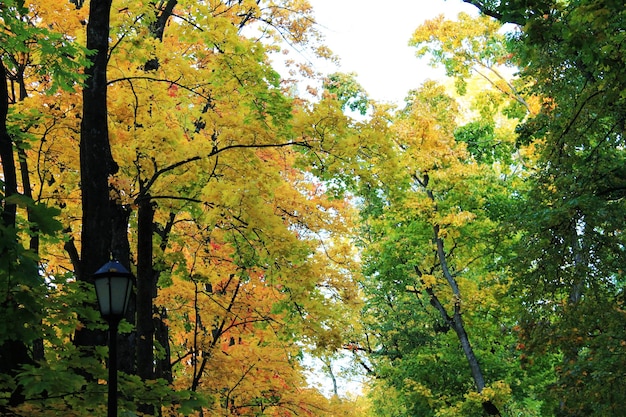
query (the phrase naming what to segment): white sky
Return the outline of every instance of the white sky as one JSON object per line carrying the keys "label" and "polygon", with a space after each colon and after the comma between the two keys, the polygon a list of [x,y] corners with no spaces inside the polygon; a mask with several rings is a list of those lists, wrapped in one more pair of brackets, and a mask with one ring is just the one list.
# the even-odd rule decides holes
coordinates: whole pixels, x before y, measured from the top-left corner
{"label": "white sky", "polygon": [[408,42],[413,32],[420,24],[441,14],[453,19],[462,11],[475,14],[476,8],[459,0],[309,0],[326,39],[326,43],[341,60],[341,66],[338,70],[345,73],[356,72],[358,81],[373,99],[379,102],[392,102],[401,105],[408,91],[418,87],[425,79],[439,77],[443,72],[428,66],[427,59],[418,59],[415,55],[415,48],[408,47]]}

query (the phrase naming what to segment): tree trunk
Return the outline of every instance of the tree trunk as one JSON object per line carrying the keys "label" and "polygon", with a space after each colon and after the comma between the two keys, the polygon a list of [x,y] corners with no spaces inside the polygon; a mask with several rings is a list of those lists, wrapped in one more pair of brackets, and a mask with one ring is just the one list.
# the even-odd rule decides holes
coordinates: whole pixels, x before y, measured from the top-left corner
{"label": "tree trunk", "polygon": [[[155,370],[155,377],[164,379],[171,383],[173,382],[171,355],[169,340],[169,329],[166,322],[168,313],[166,307],[161,307],[160,311],[154,317],[155,339],[160,345],[164,353],[164,357],[156,359]],[[157,233],[161,240],[159,246],[162,253],[166,251],[171,230],[175,222],[176,217],[176,213],[171,212],[167,221],[163,226],[157,224],[153,224],[153,233]],[[153,262],[153,270],[154,276],[153,281],[154,289],[153,296],[156,296],[158,278],[160,273],[164,268],[163,261],[157,263]]]}
{"label": "tree trunk", "polygon": [[[126,205],[122,205],[115,201],[110,201],[110,205],[112,214],[111,224],[112,236],[111,251],[112,257],[118,261],[123,265],[130,268],[131,261],[130,256],[130,247],[128,231],[129,220],[131,213],[130,207]],[[122,372],[129,374],[136,374],[136,363],[135,359],[136,347],[136,331],[132,331],[131,333],[118,335],[118,369]],[[135,324],[136,304],[136,297],[134,292],[132,292],[125,317],[126,321],[133,325]]]}
{"label": "tree trunk", "polygon": [[[34,201],[30,179],[27,155],[24,147],[17,144],[16,148],[18,158],[23,194]],[[38,257],[40,245],[40,237],[38,231],[38,227],[34,222],[33,212],[30,206],[27,209],[27,217],[30,224],[31,232],[29,244],[30,251]],[[37,338],[32,343],[32,356],[35,361],[42,361],[45,357],[45,351],[43,338]],[[19,102],[24,101],[28,96],[26,88],[26,83],[24,77],[24,69],[21,65],[16,78],[19,86]],[[42,328],[41,319],[38,324]],[[39,195],[36,199],[39,200]]]}
{"label": "tree trunk", "polygon": [[[116,169],[111,153],[108,134],[107,115],[107,70],[109,29],[111,0],[91,1],[87,29],[87,48],[95,52],[89,58],[92,65],[84,69],[87,77],[83,91],[83,114],[81,124],[80,153],[80,167],[83,216],[81,238],[81,258],[79,270],[75,271],[79,280],[93,282],[92,274],[110,259],[112,234],[111,225],[111,212],[109,198],[109,177]],[[82,330],[76,332],[75,343],[79,346],[87,346],[102,345],[106,343],[106,334],[102,331]]]}
{"label": "tree trunk", "polygon": [[[0,161],[2,169],[4,187],[2,191],[5,198],[17,194],[17,175],[12,140],[8,133],[7,122],[9,99],[6,78],[6,69],[0,60]],[[33,362],[24,341],[9,339],[10,335],[3,335],[8,338],[2,341],[0,348],[0,374],[15,375],[21,365]],[[0,229],[0,237],[4,240],[15,240],[15,236],[11,230],[16,226],[16,205],[4,201],[1,210],[2,225]],[[8,311],[15,312],[20,309],[15,300],[10,298],[7,292],[6,299],[0,300],[0,306],[4,312]],[[18,387],[10,393],[9,404],[13,406],[23,403],[22,387]],[[7,282],[3,284],[4,290],[10,292],[12,286],[17,283],[10,281],[9,271],[4,271]],[[9,265],[17,261],[11,258],[16,255],[11,254],[9,250],[4,250],[0,255],[7,260]],[[5,241],[4,245],[11,245]],[[19,244],[16,240],[14,244]]]}
{"label": "tree trunk", "polygon": [[90,58],[93,66],[84,69],[88,77],[83,92],[83,115],[81,125],[80,152],[81,183],[83,218],[81,241],[81,264],[80,279],[91,282],[91,276],[96,270],[110,259],[112,234],[111,227],[111,212],[109,200],[109,176],[116,172],[117,168],[112,158],[108,135],[107,112],[107,76],[109,21],[111,0],[90,1],[89,22],[87,26],[87,48],[95,52]]}
{"label": "tree trunk", "polygon": [[485,382],[483,374],[468,337],[461,314],[461,295],[460,290],[456,281],[449,269],[443,241],[439,235],[439,227],[434,225],[434,240],[436,244],[439,261],[442,268],[443,274],[447,281],[452,291],[454,299],[454,311],[452,317],[448,317],[448,321],[450,325],[454,330],[458,337],[467,360],[478,392],[481,393],[485,386]]}
{"label": "tree trunk", "polygon": [[[480,364],[474,352],[462,318],[461,308],[462,296],[457,282],[450,270],[443,240],[440,235],[440,226],[436,224],[433,227],[433,242],[435,245],[436,255],[443,274],[451,290],[454,303],[454,311],[451,317],[445,307],[440,301],[432,288],[427,288],[427,292],[430,298],[431,303],[439,312],[444,321],[454,330],[460,343],[469,366],[474,383],[478,393],[482,392],[486,385]],[[500,413],[497,407],[489,401],[485,401],[482,405],[487,414],[499,416]],[[433,193],[428,187],[429,178],[426,174],[421,182],[429,198],[434,203],[436,208],[436,201]],[[421,271],[416,268],[417,273],[421,278]]]}
{"label": "tree trunk", "polygon": [[154,274],[152,264],[153,251],[152,242],[152,230],[154,210],[148,194],[139,202],[138,209],[137,242],[137,301],[136,305],[137,311],[137,374],[145,379],[152,379],[154,366],[153,355],[154,325],[152,316],[153,282]]}
{"label": "tree trunk", "polygon": [[163,357],[156,359],[155,376],[157,378],[162,378],[171,383],[173,382],[173,377],[171,361],[171,352],[169,342],[169,329],[166,323],[167,315],[167,311],[165,307],[162,307],[158,316],[154,318],[155,326],[155,339],[160,345],[163,350]]}
{"label": "tree trunk", "polygon": [[[136,356],[137,360],[137,375],[145,380],[154,379],[154,332],[153,309],[154,277],[153,264],[153,244],[152,239],[154,215],[154,208],[150,199],[150,194],[145,194],[138,203],[137,236],[137,293],[136,308],[137,320],[136,324],[137,338]],[[140,405],[140,411],[147,414],[154,414],[153,406]]]}
{"label": "tree trunk", "polygon": [[338,387],[338,385],[336,377],[332,367],[332,359],[329,357],[323,357],[325,358],[320,358],[324,366],[327,376],[331,379],[332,385],[332,389],[333,397],[337,399],[339,398]]}
{"label": "tree trunk", "polygon": [[[12,141],[8,133],[7,126],[7,121],[9,102],[9,98],[6,79],[7,74],[4,65],[0,61],[0,157],[0,161],[2,165],[2,171],[4,188],[3,190],[5,198],[17,193],[17,176]],[[14,227],[16,220],[16,204],[7,204],[5,200],[2,209],[2,217],[3,225],[7,227]]]}

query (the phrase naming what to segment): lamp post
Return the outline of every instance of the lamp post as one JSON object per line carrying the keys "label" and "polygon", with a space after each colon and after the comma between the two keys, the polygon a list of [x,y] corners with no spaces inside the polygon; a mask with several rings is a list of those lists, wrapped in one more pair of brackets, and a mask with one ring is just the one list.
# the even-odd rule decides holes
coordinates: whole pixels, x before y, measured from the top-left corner
{"label": "lamp post", "polygon": [[117,417],[117,336],[119,323],[124,316],[126,311],[132,290],[133,282],[133,275],[123,266],[117,261],[110,261],[104,265],[93,275],[98,303],[101,315],[109,323],[109,357],[108,366],[109,370],[108,387],[108,417]]}

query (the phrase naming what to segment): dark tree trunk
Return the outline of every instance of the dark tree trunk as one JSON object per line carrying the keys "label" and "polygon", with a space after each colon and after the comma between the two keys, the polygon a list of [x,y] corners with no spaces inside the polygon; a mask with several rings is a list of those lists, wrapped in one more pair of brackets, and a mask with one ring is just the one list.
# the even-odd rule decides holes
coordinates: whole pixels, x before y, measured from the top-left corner
{"label": "dark tree trunk", "polygon": [[163,40],[164,33],[167,22],[172,15],[174,8],[177,4],[177,0],[168,0],[162,8],[158,10],[155,22],[152,24],[150,29],[153,36],[157,39],[161,41]]}
{"label": "dark tree trunk", "polygon": [[[169,340],[169,329],[166,322],[168,313],[166,308],[162,307],[154,319],[155,335],[155,339],[160,345],[164,352],[163,357],[156,359],[155,373],[155,377],[164,379],[171,383],[173,382],[171,355]],[[169,237],[177,215],[171,211],[167,222],[162,226],[153,223],[153,233],[157,233],[161,240],[159,247],[162,253],[166,251]],[[154,281],[154,291],[153,296],[156,296],[158,278],[160,273],[164,268],[163,262],[153,263]]]}
{"label": "dark tree trunk", "polygon": [[[150,26],[150,32],[155,39],[162,41],[163,39],[165,29],[168,19],[170,18],[177,3],[177,0],[168,0],[162,8],[155,11],[156,19]],[[158,58],[155,56],[148,60],[145,64],[144,69],[147,71],[152,71],[158,69],[160,65]]]}
{"label": "dark tree trunk", "polygon": [[81,265],[80,278],[84,281],[91,281],[91,276],[96,270],[110,259],[112,235],[108,180],[110,175],[115,173],[117,169],[112,157],[109,143],[107,119],[107,74],[109,23],[111,0],[90,1],[89,22],[87,26],[87,48],[96,52],[90,58],[93,65],[85,70],[88,77],[83,92],[83,116],[81,124],[80,157],[83,221],[81,239]]}
{"label": "dark tree trunk", "polygon": [[[130,253],[130,246],[128,232],[129,219],[131,214],[131,210],[129,206],[120,204],[115,201],[110,201],[112,217],[111,222],[112,237],[111,250],[112,257],[118,261],[123,265],[129,268],[131,264]],[[126,334],[120,334],[118,337],[118,367],[119,371],[129,374],[135,374],[136,370],[135,354],[136,350],[136,331]],[[136,304],[136,298],[133,292],[129,303],[125,318],[130,324],[135,324]]]}
{"label": "dark tree trunk", "polygon": [[167,317],[167,310],[162,306],[158,316],[154,319],[155,323],[155,340],[159,343],[163,350],[163,357],[157,358],[156,362],[155,377],[158,378],[162,378],[171,383],[173,382],[173,378],[171,362],[171,354],[169,342],[169,329],[166,323]]}
{"label": "dark tree trunk", "polygon": [[[155,208],[148,190],[144,188],[137,200],[138,205],[137,246],[137,294],[136,307],[137,321],[136,325],[137,333],[137,374],[144,379],[153,379],[155,375],[154,351],[155,321],[153,317],[153,299],[156,295],[156,276],[153,261],[153,238]],[[151,34],[155,39],[162,40],[167,20],[169,19],[178,0],[168,0],[161,10],[156,10],[156,19],[150,28]],[[155,70],[159,68],[159,61],[155,56],[145,64],[145,71]],[[166,327],[161,328],[167,333]]]}
{"label": "dark tree trunk", "polygon": [[[17,194],[17,174],[13,149],[13,144],[7,128],[7,120],[9,104],[9,98],[6,79],[6,69],[0,60],[0,162],[2,166],[3,182],[3,193],[5,198]],[[0,374],[15,375],[22,364],[33,363],[32,359],[24,342],[20,340],[5,339],[0,346]],[[2,229],[0,229],[0,238],[4,240],[15,240],[15,235],[9,231],[16,226],[16,205],[4,201],[1,210]],[[0,300],[2,310],[14,312],[18,312],[20,308],[7,292],[6,299]],[[9,396],[9,404],[14,406],[20,404],[24,399],[21,387],[17,387]],[[9,291],[15,283],[8,281],[2,285]],[[15,256],[7,251],[3,251],[0,256],[9,258]],[[9,264],[14,263],[16,259],[9,259]],[[7,270],[6,279],[11,279]],[[5,245],[10,246],[6,241]],[[13,315],[12,319],[17,318]],[[16,246],[19,243],[15,241]]]}
{"label": "dark tree trunk", "polygon": [[[108,47],[111,0],[90,1],[89,21],[87,27],[87,48],[95,52],[90,57],[92,65],[85,69],[87,78],[83,91],[83,114],[81,123],[80,158],[82,202],[83,213],[81,239],[81,258],[79,270],[76,272],[79,280],[92,282],[92,275],[96,270],[110,259],[111,253],[112,232],[111,228],[112,214],[109,199],[109,189],[108,180],[110,175],[116,172],[116,167],[111,154],[108,134],[107,115],[107,73]],[[106,333],[99,331],[80,330],[75,337],[75,343],[79,346],[103,345],[106,341]]]}
{"label": "dark tree trunk", "polygon": [[[137,288],[136,311],[137,318],[136,327],[137,335],[136,339],[137,343],[137,375],[144,380],[154,379],[154,332],[153,309],[154,277],[153,262],[153,247],[152,236],[153,232],[154,210],[149,194],[145,194],[138,203],[137,222]],[[154,410],[152,406],[141,404],[138,410],[147,414],[153,414]]]}
{"label": "dark tree trunk", "polygon": [[[34,200],[32,192],[27,156],[23,146],[17,145],[17,152],[21,177],[22,187],[24,195]],[[33,212],[31,207],[27,207],[27,218],[31,225],[31,232],[29,244],[30,251],[34,254],[39,255],[40,241],[38,226],[34,222]],[[43,338],[36,338],[32,344],[32,356],[35,361],[44,361],[45,353]],[[20,68],[17,78],[19,86],[19,101],[25,100],[28,96],[26,88],[26,83],[24,77],[24,69]],[[42,326],[41,319],[38,326]]]}
{"label": "dark tree trunk", "polygon": [[148,194],[138,203],[137,246],[137,300],[136,304],[137,312],[137,374],[145,379],[151,379],[155,376],[153,370],[154,364],[153,350],[154,330],[152,300],[153,300],[154,276],[152,261],[153,254],[152,237],[154,210]]}
{"label": "dark tree trunk", "polygon": [[[473,349],[468,336],[462,316],[462,295],[457,282],[449,267],[448,258],[444,245],[444,241],[440,234],[440,226],[436,224],[433,227],[433,242],[436,248],[436,254],[443,276],[446,280],[451,291],[454,303],[452,316],[449,314],[445,307],[440,301],[432,287],[428,287],[426,291],[429,296],[431,304],[437,309],[445,323],[454,330],[460,343],[465,357],[468,363],[475,386],[478,392],[481,393],[486,385],[482,369]],[[431,189],[428,188],[429,180],[428,175],[424,175],[424,179],[418,181],[424,188],[430,200],[434,203],[436,208],[436,200]],[[485,401],[482,405],[485,412],[490,415],[500,416],[500,413],[497,407],[489,401]],[[421,279],[422,272],[416,266],[415,270]]]}
{"label": "dark tree trunk", "polygon": [[[17,193],[17,176],[12,141],[8,133],[7,126],[7,119],[9,103],[9,98],[6,79],[6,69],[0,61],[0,157],[0,161],[2,165],[2,170],[4,187],[3,192],[5,198]],[[7,227],[11,227],[15,226],[16,218],[16,204],[7,204],[5,200],[2,209],[2,217],[3,225]]]}

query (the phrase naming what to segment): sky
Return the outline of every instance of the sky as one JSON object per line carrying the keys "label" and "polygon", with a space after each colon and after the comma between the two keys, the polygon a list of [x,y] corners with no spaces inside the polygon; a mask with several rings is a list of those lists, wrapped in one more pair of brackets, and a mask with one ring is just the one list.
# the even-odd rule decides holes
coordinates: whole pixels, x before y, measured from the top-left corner
{"label": "sky", "polygon": [[353,72],[357,73],[357,79],[367,92],[371,98],[379,102],[402,103],[408,91],[418,87],[425,79],[441,77],[443,72],[430,67],[426,59],[418,59],[415,55],[415,49],[408,46],[409,39],[414,31],[420,24],[441,14],[451,19],[455,19],[459,12],[476,13],[476,8],[458,0],[309,0],[325,38],[325,43],[341,60],[339,71],[346,73]]}

